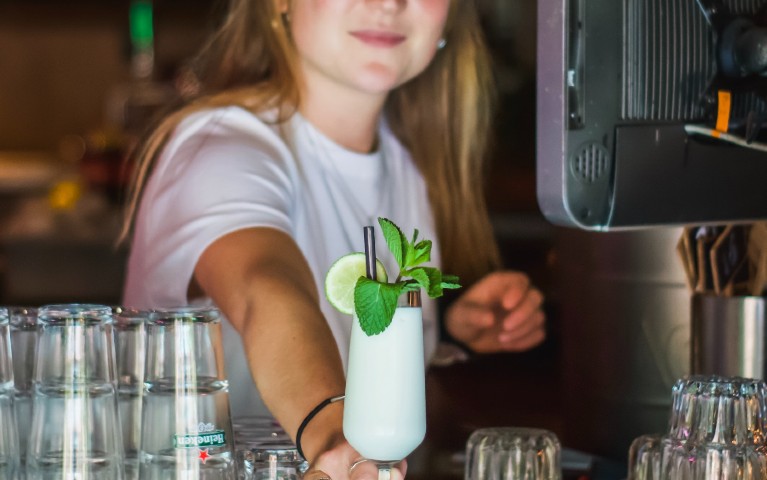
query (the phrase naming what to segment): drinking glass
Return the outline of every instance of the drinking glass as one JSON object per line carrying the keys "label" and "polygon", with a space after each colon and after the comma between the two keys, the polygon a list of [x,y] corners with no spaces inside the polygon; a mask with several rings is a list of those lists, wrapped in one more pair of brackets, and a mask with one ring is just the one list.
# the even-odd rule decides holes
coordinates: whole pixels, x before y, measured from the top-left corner
{"label": "drinking glass", "polygon": [[27,477],[43,480],[66,479],[112,480],[123,478],[123,449],[117,404],[111,308],[102,305],[69,304],[42,306],[38,312],[39,333],[34,378],[33,416],[27,451]]}
{"label": "drinking glass", "polygon": [[692,442],[699,445],[711,443],[738,445],[749,445],[765,443],[765,413],[767,406],[767,385],[761,380],[732,377],[710,376],[692,376],[678,380],[672,389],[672,409],[669,428],[669,437],[682,442]]}
{"label": "drinking glass", "polygon": [[299,454],[296,447],[291,442],[282,440],[265,441],[246,448],[237,448],[237,461],[240,469],[239,480],[299,480],[308,468],[308,464]]}
{"label": "drinking glass", "polygon": [[31,426],[33,385],[37,338],[37,308],[29,307],[14,306],[8,308],[10,319],[11,342],[15,392],[14,402],[18,429],[21,471],[24,471],[26,462],[26,450],[29,430]]}
{"label": "drinking glass", "polygon": [[141,415],[142,409],[146,351],[146,324],[149,315],[149,311],[119,307],[113,308],[115,339],[115,348],[117,375],[118,403],[125,454],[125,473],[127,479],[138,479],[138,460],[141,437]]}
{"label": "drinking glass", "polygon": [[9,329],[9,319],[8,310],[0,307],[0,478],[13,480],[19,478],[20,471],[19,464],[19,444],[14,401],[15,394],[11,347]]}
{"label": "drinking glass", "polygon": [[660,474],[662,451],[662,447],[661,443],[663,436],[659,434],[648,434],[637,437],[632,443],[629,450],[628,475],[628,480],[660,480]]}
{"label": "drinking glass", "polygon": [[308,468],[308,463],[300,456],[296,447],[286,432],[273,418],[264,416],[237,417],[233,421],[235,440],[237,465],[239,470],[238,478],[242,480],[298,480]]}
{"label": "drinking glass", "polygon": [[343,419],[343,429],[346,439],[362,456],[377,463],[380,480],[389,480],[391,466],[407,457],[422,441],[426,432],[423,332],[420,292],[407,292],[400,297],[390,326],[380,334],[369,336],[362,330],[358,318],[354,317],[351,336],[347,372]]}
{"label": "drinking glass", "polygon": [[661,467],[661,478],[671,480],[762,480],[767,478],[767,464],[765,460],[765,446],[761,445],[741,446],[712,443],[699,445],[694,443],[676,442],[667,438],[664,442]]}
{"label": "drinking glass", "polygon": [[661,479],[700,480],[753,480],[767,478],[767,448],[765,444],[765,416],[767,405],[767,385],[761,380],[732,377],[708,376],[693,376],[678,380],[672,390],[672,410],[669,432],[662,440]]}
{"label": "drinking glass", "polygon": [[466,448],[465,480],[561,480],[560,444],[556,436],[551,432],[541,429],[506,427],[477,429],[469,438]]}
{"label": "drinking glass", "polygon": [[233,418],[232,422],[234,435],[234,442],[236,447],[249,447],[266,442],[283,441],[292,442],[289,436],[275,419],[269,416],[254,415],[252,416],[242,416]]}
{"label": "drinking glass", "polygon": [[147,360],[144,383],[140,461],[140,476],[142,480],[194,479],[198,480],[215,479],[233,480],[235,476],[234,448],[228,396],[228,382],[225,375],[220,312],[214,307],[181,307],[156,310],[151,313],[147,325]]}

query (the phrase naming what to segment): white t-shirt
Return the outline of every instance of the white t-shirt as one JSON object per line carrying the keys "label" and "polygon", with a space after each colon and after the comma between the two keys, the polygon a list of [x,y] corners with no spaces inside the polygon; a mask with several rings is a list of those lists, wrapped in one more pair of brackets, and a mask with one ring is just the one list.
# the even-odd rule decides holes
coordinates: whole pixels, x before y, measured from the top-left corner
{"label": "white t-shirt", "polygon": [[[193,113],[178,126],[157,162],[145,188],[136,220],[123,300],[125,306],[147,309],[188,305],[187,290],[200,254],[213,242],[227,233],[250,227],[271,227],[291,235],[305,256],[313,274],[324,313],[346,365],[352,318],[331,308],[324,295],[324,276],[335,260],[351,252],[364,250],[363,226],[375,225],[377,253],[391,275],[398,272],[375,219],[383,215],[398,224],[409,238],[416,227],[424,238],[434,240],[431,265],[439,266],[439,252],[424,180],[401,144],[382,121],[379,127],[379,150],[368,155],[345,150],[318,131],[298,113],[283,128],[236,106]],[[224,321],[224,349],[232,415],[264,414],[265,410],[250,375],[241,339],[228,322]],[[433,355],[437,340],[436,304],[424,295],[423,308],[426,361]],[[211,304],[210,298],[193,303]]]}

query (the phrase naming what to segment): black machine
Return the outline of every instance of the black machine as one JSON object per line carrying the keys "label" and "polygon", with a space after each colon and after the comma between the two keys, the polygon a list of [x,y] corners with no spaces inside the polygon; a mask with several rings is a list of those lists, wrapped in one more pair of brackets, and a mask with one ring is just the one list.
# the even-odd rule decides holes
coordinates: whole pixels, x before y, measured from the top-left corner
{"label": "black machine", "polygon": [[743,222],[767,218],[767,0],[538,0],[537,186],[539,207],[552,223],[592,230],[607,230],[667,225]]}

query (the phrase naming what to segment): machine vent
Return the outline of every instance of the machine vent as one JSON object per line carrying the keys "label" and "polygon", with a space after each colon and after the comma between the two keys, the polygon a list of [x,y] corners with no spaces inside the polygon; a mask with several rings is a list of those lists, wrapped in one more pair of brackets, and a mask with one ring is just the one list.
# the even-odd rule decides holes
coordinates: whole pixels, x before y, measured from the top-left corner
{"label": "machine vent", "polygon": [[[704,119],[711,105],[706,105],[703,97],[717,70],[715,56],[714,35],[697,0],[624,0],[624,12],[623,71],[622,120],[678,121]],[[739,93],[732,96],[731,118],[745,118],[749,111],[765,112],[765,103],[752,93]],[[764,4],[765,0],[722,0],[733,15],[752,15]]]}
{"label": "machine vent", "polygon": [[598,143],[588,143],[572,153],[570,160],[571,170],[574,177],[584,183],[592,183],[598,181],[606,172],[608,164],[610,158],[610,154],[606,147]]}

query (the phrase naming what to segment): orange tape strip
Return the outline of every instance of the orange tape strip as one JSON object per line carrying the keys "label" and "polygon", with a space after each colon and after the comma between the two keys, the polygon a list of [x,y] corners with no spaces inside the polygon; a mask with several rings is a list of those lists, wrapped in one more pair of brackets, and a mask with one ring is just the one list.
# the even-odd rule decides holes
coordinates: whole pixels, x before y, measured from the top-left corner
{"label": "orange tape strip", "polygon": [[729,120],[731,108],[731,95],[729,91],[723,90],[718,91],[718,108],[716,126],[716,130],[723,132],[727,132],[729,127]]}

